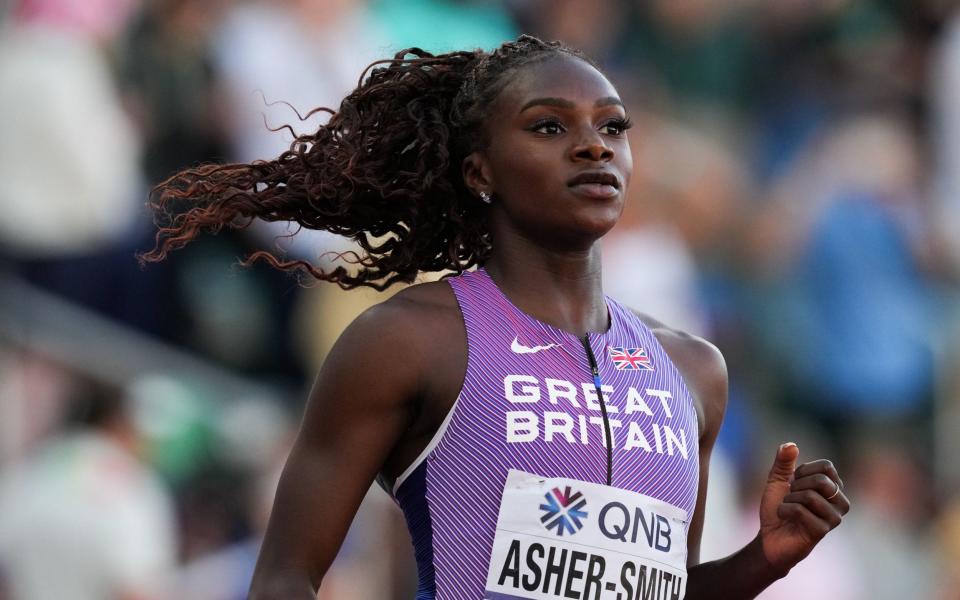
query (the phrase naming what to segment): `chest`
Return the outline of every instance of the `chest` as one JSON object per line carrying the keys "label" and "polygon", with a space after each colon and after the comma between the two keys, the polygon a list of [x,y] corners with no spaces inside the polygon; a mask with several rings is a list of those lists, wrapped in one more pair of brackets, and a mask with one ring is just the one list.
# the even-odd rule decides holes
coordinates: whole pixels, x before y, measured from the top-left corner
{"label": "chest", "polygon": [[687,460],[696,454],[697,424],[693,403],[676,369],[666,362],[656,365],[644,348],[608,345],[592,340],[590,351],[582,347],[573,352],[537,353],[543,356],[506,355],[499,360],[485,360],[482,367],[468,369],[457,407],[468,418],[473,433],[510,446],[571,446],[565,450],[576,452],[576,446],[605,447],[609,444],[613,452],[627,458],[640,459],[647,454]]}
{"label": "chest", "polygon": [[547,476],[577,477],[585,481],[606,482],[647,493],[660,485],[654,482],[664,476],[674,477],[686,491],[695,486],[698,470],[698,426],[693,402],[678,371],[660,347],[644,341],[645,345],[614,337],[597,335],[582,339],[515,343],[516,337],[501,340],[499,352],[494,344],[471,348],[464,382],[438,454],[499,470],[511,468]]}

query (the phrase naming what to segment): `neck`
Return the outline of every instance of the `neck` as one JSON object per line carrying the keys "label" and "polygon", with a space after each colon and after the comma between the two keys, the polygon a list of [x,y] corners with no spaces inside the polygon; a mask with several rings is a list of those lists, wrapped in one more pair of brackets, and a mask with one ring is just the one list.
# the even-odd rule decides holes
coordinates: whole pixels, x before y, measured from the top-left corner
{"label": "neck", "polygon": [[520,236],[505,236],[497,239],[490,257],[485,265],[486,271],[508,297],[518,308],[542,321],[579,336],[589,332],[602,332],[608,328],[608,315],[602,287],[599,243],[593,243],[587,249],[571,250],[548,249]]}

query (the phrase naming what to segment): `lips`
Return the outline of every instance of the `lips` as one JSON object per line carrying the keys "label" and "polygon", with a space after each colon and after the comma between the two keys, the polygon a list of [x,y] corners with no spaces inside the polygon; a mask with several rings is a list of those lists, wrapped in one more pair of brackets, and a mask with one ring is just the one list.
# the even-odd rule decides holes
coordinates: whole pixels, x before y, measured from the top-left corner
{"label": "lips", "polygon": [[608,198],[617,195],[621,187],[619,178],[615,175],[606,171],[589,171],[583,172],[568,180],[567,185],[576,192],[582,195],[594,198]]}

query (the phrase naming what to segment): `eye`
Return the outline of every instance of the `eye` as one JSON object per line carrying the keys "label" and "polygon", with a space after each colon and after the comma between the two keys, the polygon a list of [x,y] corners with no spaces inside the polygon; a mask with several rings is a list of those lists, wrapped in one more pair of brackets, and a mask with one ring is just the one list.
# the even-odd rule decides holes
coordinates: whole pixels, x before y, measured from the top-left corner
{"label": "eye", "polygon": [[605,133],[609,135],[619,136],[624,134],[628,129],[632,127],[632,122],[627,118],[616,118],[606,122],[601,126],[601,130]]}
{"label": "eye", "polygon": [[543,119],[536,122],[530,127],[530,131],[547,135],[556,135],[564,132],[565,130],[560,122],[555,119],[551,118],[549,119]]}

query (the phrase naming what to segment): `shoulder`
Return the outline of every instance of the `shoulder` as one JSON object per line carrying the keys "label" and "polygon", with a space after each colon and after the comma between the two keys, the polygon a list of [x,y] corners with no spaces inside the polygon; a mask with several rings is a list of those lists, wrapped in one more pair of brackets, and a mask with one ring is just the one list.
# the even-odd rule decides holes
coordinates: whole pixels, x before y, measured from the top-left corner
{"label": "shoulder", "polygon": [[421,375],[444,361],[459,345],[465,347],[463,328],[459,308],[450,286],[444,280],[414,285],[365,310],[347,327],[336,343],[327,359],[330,368],[350,367],[359,361],[368,366],[379,363],[378,377],[398,375],[404,378]]}
{"label": "shoulder", "polygon": [[460,314],[456,299],[449,285],[442,280],[414,285],[365,310],[346,329],[338,342],[338,346],[367,342],[374,342],[397,349],[407,349],[432,339],[444,331],[459,326]]}
{"label": "shoulder", "polygon": [[414,285],[404,289],[382,302],[365,311],[357,320],[357,325],[361,327],[373,327],[415,340],[435,334],[445,329],[458,326],[461,321],[459,307],[450,285],[445,281],[435,281]]}
{"label": "shoulder", "polygon": [[[385,422],[401,413],[400,428],[394,432],[393,449],[378,468],[390,479],[395,478],[415,459],[446,416],[461,387],[466,368],[466,334],[458,304],[449,283],[440,281],[411,286],[363,312],[342,334],[322,367],[318,382],[342,381],[342,385],[320,386],[319,396],[333,392],[338,398],[353,398],[352,408]],[[330,418],[321,413],[316,422]],[[344,412],[343,402],[339,402],[338,412]],[[325,431],[322,425],[316,425],[315,431]]]}
{"label": "shoulder", "polygon": [[718,430],[726,408],[728,389],[728,376],[725,359],[719,349],[706,339],[668,326],[646,314],[632,311],[654,334],[682,376],[696,403],[701,426],[701,436],[712,430]]}
{"label": "shoulder", "polygon": [[445,382],[461,363],[465,363],[465,336],[454,296],[445,282],[436,282],[412,286],[365,310],[341,334],[328,354],[315,381],[308,405],[306,424],[315,432],[327,432],[331,414],[329,406],[336,406],[338,415],[360,411],[369,414],[379,414],[405,407],[416,413],[424,398],[441,389],[446,389]]}

